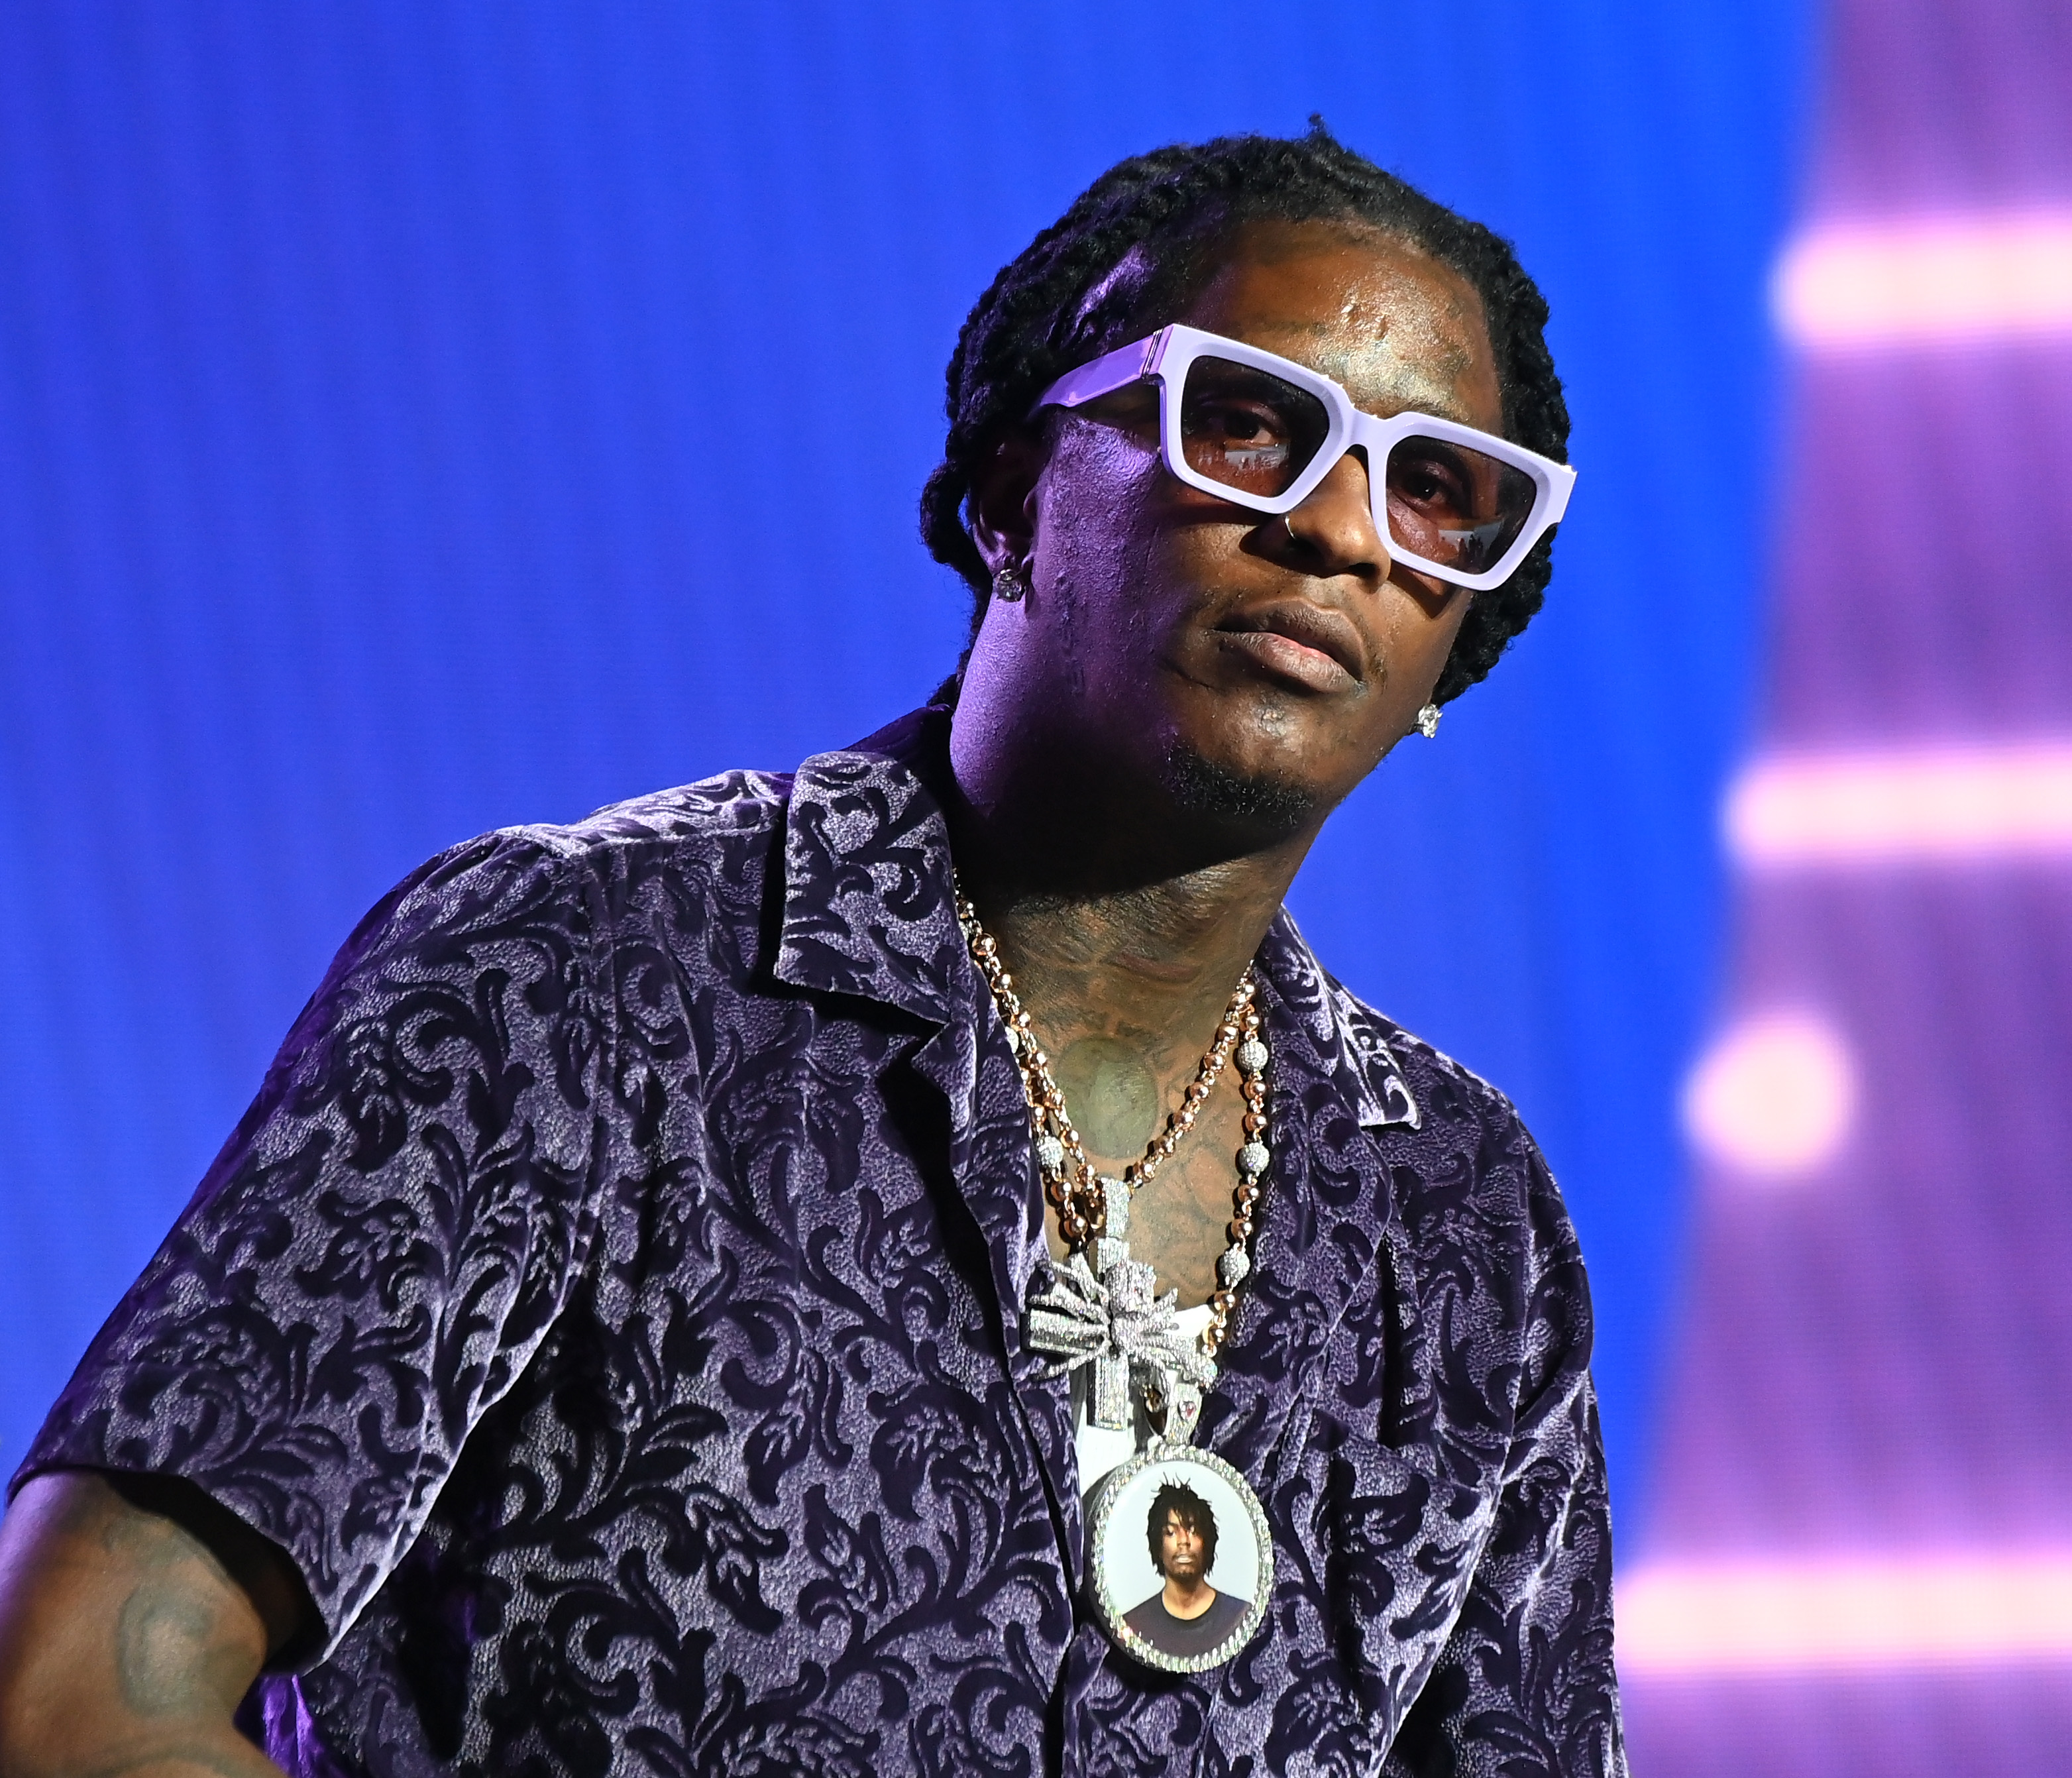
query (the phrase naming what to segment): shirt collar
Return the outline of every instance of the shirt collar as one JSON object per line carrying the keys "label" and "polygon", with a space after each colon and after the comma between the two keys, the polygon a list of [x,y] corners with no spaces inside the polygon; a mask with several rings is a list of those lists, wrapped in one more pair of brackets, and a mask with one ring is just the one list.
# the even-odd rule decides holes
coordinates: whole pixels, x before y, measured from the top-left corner
{"label": "shirt collar", "polygon": [[[850,747],[808,758],[796,773],[785,837],[783,920],[775,974],[791,986],[877,1000],[939,1025],[951,1022],[976,979],[955,915],[948,829],[931,783],[948,771],[948,711],[932,706],[911,713]],[[1362,1127],[1421,1124],[1420,1112],[1376,1019],[1326,972],[1284,908],[1269,928],[1257,962],[1320,1070],[1333,1077]]]}
{"label": "shirt collar", "polygon": [[939,1024],[948,1023],[961,998],[951,985],[968,965],[964,942],[955,917],[948,833],[938,800],[923,781],[932,763],[947,763],[948,712],[931,706],[911,714],[850,747],[810,757],[796,773],[785,833],[783,917],[775,974],[793,986],[876,1000]]}

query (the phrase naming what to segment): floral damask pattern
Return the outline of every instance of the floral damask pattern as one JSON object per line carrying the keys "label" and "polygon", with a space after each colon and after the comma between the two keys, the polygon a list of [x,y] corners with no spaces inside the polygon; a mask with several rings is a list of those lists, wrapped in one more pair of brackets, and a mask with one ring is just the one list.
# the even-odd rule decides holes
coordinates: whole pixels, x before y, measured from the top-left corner
{"label": "floral damask pattern", "polygon": [[615,808],[574,828],[511,829],[453,850],[407,880],[354,933],[189,1210],[90,1349],[21,1473],[75,1464],[189,1476],[293,1556],[323,1618],[323,1640],[254,1699],[273,1756],[303,1774],[1606,1774],[1624,1772],[1612,1661],[1605,1495],[1587,1364],[1589,1303],[1572,1233],[1552,1181],[1507,1101],[1343,993],[1283,918],[1259,958],[1278,1135],[1254,1274],[1199,1435],[1253,1481],[1280,1555],[1267,1628],[1235,1663],[1198,1677],[1151,1674],[1112,1650],[1079,1607],[1083,1530],[1067,1393],[1022,1342],[1019,1309],[1044,1261],[1040,1208],[1016,1068],[952,918],[945,830],[927,782],[943,768],[943,714],[927,712],[784,778],[739,773]]}

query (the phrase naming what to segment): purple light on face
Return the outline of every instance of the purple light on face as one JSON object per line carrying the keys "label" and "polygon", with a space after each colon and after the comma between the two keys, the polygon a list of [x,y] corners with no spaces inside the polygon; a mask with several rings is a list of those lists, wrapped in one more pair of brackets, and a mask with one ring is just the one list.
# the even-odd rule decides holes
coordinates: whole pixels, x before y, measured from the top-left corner
{"label": "purple light on face", "polygon": [[1774,587],[1773,655],[1761,743],[1723,810],[1722,840],[1737,884],[1732,966],[1718,1030],[1692,1071],[1684,1107],[1699,1192],[1683,1331],[1668,1375],[1652,1519],[1630,1542],[1619,1587],[1620,1639],[1636,1770],[1691,1778],[2058,1773],[2072,1757],[2072,21],[2060,6],[1947,0],[1840,0],[1829,36],[1829,84],[1807,221],[1778,265],[1772,296],[1799,365]]}

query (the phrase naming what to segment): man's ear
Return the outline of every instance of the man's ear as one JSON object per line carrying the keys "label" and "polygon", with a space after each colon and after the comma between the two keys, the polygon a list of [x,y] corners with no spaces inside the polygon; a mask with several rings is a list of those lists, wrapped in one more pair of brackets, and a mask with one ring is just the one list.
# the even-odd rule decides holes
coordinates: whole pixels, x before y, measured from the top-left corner
{"label": "man's ear", "polygon": [[973,539],[989,569],[997,573],[1005,564],[1026,566],[1034,551],[1037,484],[1049,453],[1039,431],[1018,426],[1003,436],[973,472],[968,509]]}

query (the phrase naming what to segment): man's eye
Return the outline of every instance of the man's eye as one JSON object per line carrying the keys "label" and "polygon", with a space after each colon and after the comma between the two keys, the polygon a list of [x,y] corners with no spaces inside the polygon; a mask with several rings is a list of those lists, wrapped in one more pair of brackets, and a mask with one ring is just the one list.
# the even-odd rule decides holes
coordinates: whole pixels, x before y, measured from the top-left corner
{"label": "man's eye", "polygon": [[1190,429],[1199,435],[1240,446],[1277,445],[1285,442],[1285,430],[1269,411],[1249,405],[1232,403],[1201,407],[1194,415]]}
{"label": "man's eye", "polygon": [[1459,476],[1445,466],[1427,460],[1392,464],[1392,484],[1399,496],[1418,506],[1466,511],[1468,494]]}

